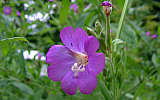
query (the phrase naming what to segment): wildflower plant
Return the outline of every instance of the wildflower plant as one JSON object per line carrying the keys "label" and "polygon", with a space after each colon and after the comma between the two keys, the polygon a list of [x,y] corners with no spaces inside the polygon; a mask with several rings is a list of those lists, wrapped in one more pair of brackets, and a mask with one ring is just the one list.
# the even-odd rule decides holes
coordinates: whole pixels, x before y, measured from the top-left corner
{"label": "wildflower plant", "polygon": [[0,31],[0,100],[32,100],[30,99],[37,100],[159,100],[160,80],[160,41],[159,39],[160,25],[158,17],[159,14],[157,9],[160,2],[157,0],[148,1],[142,0],[64,0],[2,0],[0,3],[0,24],[1,22]]}
{"label": "wildflower plant", "polygon": [[[61,86],[62,90],[68,94],[73,95],[76,93],[77,89],[79,89],[81,93],[85,94],[89,94],[93,92],[97,85],[97,77],[103,70],[107,65],[109,67],[105,69],[103,73],[104,75],[106,73],[115,78],[111,79],[111,80],[113,84],[109,84],[114,88],[111,88],[111,92],[108,92],[109,97],[105,96],[107,100],[107,98],[112,98],[116,100],[120,98],[120,91],[116,84],[117,82],[117,78],[119,78],[115,75],[118,73],[118,68],[116,64],[117,63],[115,59],[117,59],[117,57],[113,57],[113,55],[117,55],[116,52],[119,52],[117,48],[118,44],[123,44],[124,42],[118,38],[113,41],[113,43],[116,45],[112,46],[112,40],[110,25],[110,17],[112,10],[112,6],[111,2],[105,1],[101,4],[103,7],[104,13],[106,17],[106,25],[105,38],[100,35],[96,35],[95,32],[88,28],[88,29],[90,33],[95,36],[88,36],[86,32],[81,28],[66,27],[60,31],[60,37],[64,46],[60,45],[53,45],[49,50],[46,56],[46,62],[50,65],[47,70],[49,78],[54,81],[61,81]],[[96,53],[99,47],[99,45],[106,47],[104,51],[103,50],[104,54],[102,53]],[[104,85],[101,78],[99,80],[100,88],[103,90],[105,86]],[[100,27],[103,27],[97,21],[96,25],[97,29],[99,26],[99,31],[101,31]],[[98,43],[100,39],[100,42],[103,37],[106,41],[102,41],[104,45]],[[74,5],[71,5],[70,8],[74,8],[76,9],[77,5],[74,7]],[[124,16],[123,14],[121,18],[121,19],[123,23]],[[110,93],[114,90],[114,94]],[[113,49],[117,50],[115,51],[111,50]],[[122,26],[122,22],[120,27],[121,28]],[[123,9],[126,10],[126,8]],[[105,71],[108,70],[108,72]],[[105,92],[104,95],[106,95]],[[107,62],[106,64],[104,63]]]}

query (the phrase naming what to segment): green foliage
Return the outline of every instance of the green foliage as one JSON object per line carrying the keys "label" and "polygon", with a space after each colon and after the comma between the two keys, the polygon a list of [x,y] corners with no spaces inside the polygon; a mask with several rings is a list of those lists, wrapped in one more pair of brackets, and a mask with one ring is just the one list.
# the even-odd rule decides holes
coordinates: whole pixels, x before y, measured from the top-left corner
{"label": "green foliage", "polygon": [[[110,58],[107,54],[107,46],[105,43],[105,23],[106,25],[105,17],[101,3],[105,0],[76,0],[75,2],[78,6],[78,12],[75,12],[68,7],[74,3],[69,0],[54,0],[52,3],[47,0],[1,0],[0,3],[0,54],[0,100],[159,100],[160,96],[160,38],[159,40],[160,33],[160,27],[159,18],[160,2],[157,0],[128,0],[128,6],[123,14],[119,25],[118,25],[123,8],[126,0],[111,0],[113,5],[113,9],[110,17],[112,42],[112,53]],[[98,81],[97,87],[90,95],[82,95],[79,90],[74,96],[68,95],[62,91],[60,82],[53,82],[46,75],[42,76],[42,70],[47,68],[46,60],[40,60],[36,58],[37,54],[31,59],[26,59],[23,52],[27,51],[30,53],[35,50],[42,54],[45,57],[48,50],[53,44],[62,44],[59,34],[60,32],[65,26],[82,27],[89,35],[93,35],[98,38],[100,45],[98,52],[102,52],[105,53],[106,59],[106,66],[102,73],[97,77]],[[13,9],[10,15],[6,15],[2,12],[5,6],[9,6]],[[151,32],[151,35],[155,34],[159,35],[156,39],[146,36],[146,32]],[[19,18],[16,14],[16,11],[20,11],[21,15]],[[119,33],[119,39],[115,38]],[[117,51],[113,50],[117,45]]]}
{"label": "green foliage", "polygon": [[67,19],[69,8],[70,3],[69,0],[62,0],[62,6],[60,12],[60,19],[59,17],[60,21],[61,24],[65,23],[65,22]]}

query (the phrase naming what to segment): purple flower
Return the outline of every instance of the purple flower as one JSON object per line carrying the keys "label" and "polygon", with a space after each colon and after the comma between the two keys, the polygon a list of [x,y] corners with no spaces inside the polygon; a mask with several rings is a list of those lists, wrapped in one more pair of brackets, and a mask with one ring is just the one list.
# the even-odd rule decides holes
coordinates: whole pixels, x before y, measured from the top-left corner
{"label": "purple flower", "polygon": [[37,54],[39,60],[41,60],[42,55],[39,53],[38,52],[38,56]]}
{"label": "purple flower", "polygon": [[10,15],[12,10],[9,6],[5,6],[3,11],[5,15]]}
{"label": "purple flower", "polygon": [[158,37],[157,33],[156,35],[155,33],[153,36],[152,34],[152,39],[154,39]]}
{"label": "purple flower", "polygon": [[18,11],[16,12],[17,16],[21,16],[21,13],[22,12]]}
{"label": "purple flower", "polygon": [[53,0],[49,0],[49,2],[53,2]]}
{"label": "purple flower", "polygon": [[152,34],[150,32],[146,32],[146,36],[150,37],[149,36]]}
{"label": "purple flower", "polygon": [[105,65],[105,57],[103,53],[96,53],[99,47],[99,41],[93,36],[88,36],[84,30],[80,28],[75,29],[75,30],[71,27],[65,27],[60,33],[60,37],[64,45],[53,45],[49,50],[46,56],[46,62],[50,65],[47,70],[49,78],[54,81],[61,81],[61,88],[67,93],[71,95],[75,94],[77,90],[78,87],[80,91],[80,92],[84,94],[89,94],[96,88],[97,84],[97,75],[104,69]]}
{"label": "purple flower", "polygon": [[71,6],[70,4],[70,9],[73,9],[75,13],[76,12],[78,11],[78,5],[76,4],[72,4]]}
{"label": "purple flower", "polygon": [[107,1],[105,1],[100,5],[104,6],[108,6],[111,7],[113,5]]}

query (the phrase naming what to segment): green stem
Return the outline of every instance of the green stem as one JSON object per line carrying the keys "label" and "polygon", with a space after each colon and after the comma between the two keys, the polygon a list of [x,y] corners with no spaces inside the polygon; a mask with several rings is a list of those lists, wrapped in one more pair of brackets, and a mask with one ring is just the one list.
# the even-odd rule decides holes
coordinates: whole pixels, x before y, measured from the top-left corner
{"label": "green stem", "polygon": [[112,41],[110,31],[110,16],[106,16],[106,33],[105,40],[108,53],[109,56],[111,52],[111,47]]}
{"label": "green stem", "polygon": [[117,33],[117,37],[115,38],[119,39],[120,37],[120,35],[122,27],[124,20],[124,19],[126,12],[128,4],[128,0],[125,0],[125,2],[121,16],[119,23],[119,25]]}

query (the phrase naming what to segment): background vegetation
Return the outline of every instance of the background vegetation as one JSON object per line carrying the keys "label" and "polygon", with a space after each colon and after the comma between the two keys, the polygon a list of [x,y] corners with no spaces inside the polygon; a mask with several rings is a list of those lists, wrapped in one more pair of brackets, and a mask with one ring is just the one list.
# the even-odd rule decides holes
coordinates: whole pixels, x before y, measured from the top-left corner
{"label": "background vegetation", "polygon": [[[112,88],[112,81],[113,77],[110,73],[107,65],[104,71],[97,79],[102,79],[93,93],[89,95],[83,95],[78,91],[76,95],[72,96],[66,94],[61,90],[60,83],[51,81],[47,76],[46,71],[47,65],[45,62],[45,56],[51,45],[58,44],[62,44],[59,36],[60,30],[67,26],[80,27],[86,30],[88,34],[96,34],[105,33],[105,17],[101,3],[104,0],[77,0],[74,2],[67,0],[55,0],[51,1],[45,0],[1,0],[0,3],[0,100],[104,100],[113,96],[118,96],[120,100],[160,100],[160,37],[153,38],[152,35],[156,34],[160,35],[160,0],[129,0],[129,3],[123,25],[120,39],[124,41],[124,44],[118,46],[120,51],[119,56],[114,60],[120,63],[115,63],[118,69],[116,71],[116,88]],[[119,21],[125,0],[113,0],[113,10],[111,16],[111,20],[112,38],[114,39],[116,35]],[[12,9],[11,14],[7,15],[4,14],[4,9],[7,5]],[[71,4],[76,4],[78,5],[78,11],[76,12],[69,8]],[[100,23],[102,26],[99,31],[97,28],[96,23]],[[98,51],[103,52],[103,41],[101,41],[102,48]],[[20,11],[21,15],[17,16],[17,11]],[[146,32],[150,32],[151,36],[147,36]]]}

